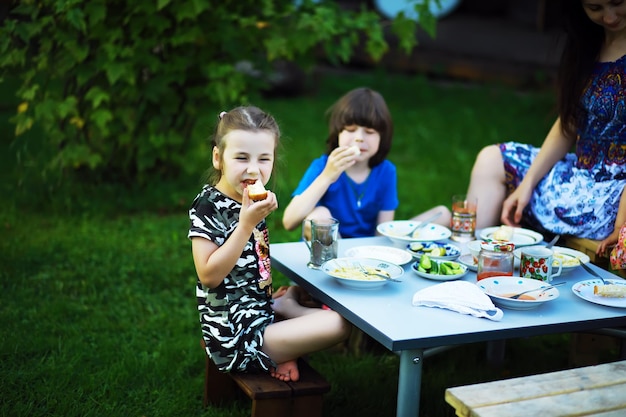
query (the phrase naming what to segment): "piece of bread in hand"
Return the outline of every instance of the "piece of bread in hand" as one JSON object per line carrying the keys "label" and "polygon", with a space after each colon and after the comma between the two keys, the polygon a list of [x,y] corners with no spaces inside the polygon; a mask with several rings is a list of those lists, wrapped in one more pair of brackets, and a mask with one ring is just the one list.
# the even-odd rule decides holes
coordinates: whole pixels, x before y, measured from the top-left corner
{"label": "piece of bread in hand", "polygon": [[361,152],[360,153],[360,148],[356,145],[354,145],[349,148],[352,152],[353,152],[355,156],[359,156]]}
{"label": "piece of bread in hand", "polygon": [[264,200],[267,196],[267,191],[260,180],[257,180],[254,184],[250,184],[247,186],[249,198],[255,201]]}

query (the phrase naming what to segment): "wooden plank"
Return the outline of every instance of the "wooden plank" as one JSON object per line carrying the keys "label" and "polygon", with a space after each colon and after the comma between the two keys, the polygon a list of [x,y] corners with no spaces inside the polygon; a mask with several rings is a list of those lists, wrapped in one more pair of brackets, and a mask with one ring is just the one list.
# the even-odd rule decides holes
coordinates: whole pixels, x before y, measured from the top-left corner
{"label": "wooden plank", "polygon": [[593,389],[566,394],[561,394],[528,400],[514,402],[492,406],[475,408],[469,416],[476,417],[519,417],[536,416],[547,417],[593,415],[604,412],[621,410],[622,415],[626,415],[626,384]]}
{"label": "wooden plank", "polygon": [[626,410],[626,361],[612,363],[511,379],[446,389],[445,400],[456,409],[457,416],[479,416],[484,417],[502,415],[511,416],[546,415],[582,415],[580,407],[584,405],[590,407],[589,411],[598,413],[616,410]]}

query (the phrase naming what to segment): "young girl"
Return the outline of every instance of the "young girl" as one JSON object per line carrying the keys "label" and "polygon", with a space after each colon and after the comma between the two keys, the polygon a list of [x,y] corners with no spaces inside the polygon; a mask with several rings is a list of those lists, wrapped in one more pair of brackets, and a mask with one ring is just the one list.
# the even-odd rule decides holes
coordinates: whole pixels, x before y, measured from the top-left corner
{"label": "young girl", "polygon": [[313,161],[293,194],[293,198],[285,210],[282,222],[287,230],[292,230],[299,226],[304,219],[319,219],[332,217],[339,220],[340,234],[345,237],[375,236],[377,224],[394,219],[395,210],[398,205],[396,167],[386,159],[392,145],[393,127],[391,116],[385,101],[379,93],[368,88],[357,88],[344,95],[329,109],[330,117],[326,154]]}
{"label": "young girl", "polygon": [[[265,200],[253,201],[249,198],[247,187],[258,180],[266,184],[271,176],[280,132],[274,118],[255,107],[241,107],[221,114],[212,141],[212,162],[215,174],[211,185],[205,185],[194,201],[189,212],[191,224],[188,235],[191,240],[193,257],[198,279],[196,291],[202,331],[207,353],[219,369],[224,372],[252,370],[262,370],[283,381],[296,381],[299,377],[296,360],[299,356],[329,347],[345,339],[351,329],[346,321],[334,311],[303,307],[298,302],[298,287],[292,287],[272,299],[272,285],[269,250],[269,239],[265,218],[278,208],[276,195],[269,191]],[[276,322],[275,313],[285,319]]]}

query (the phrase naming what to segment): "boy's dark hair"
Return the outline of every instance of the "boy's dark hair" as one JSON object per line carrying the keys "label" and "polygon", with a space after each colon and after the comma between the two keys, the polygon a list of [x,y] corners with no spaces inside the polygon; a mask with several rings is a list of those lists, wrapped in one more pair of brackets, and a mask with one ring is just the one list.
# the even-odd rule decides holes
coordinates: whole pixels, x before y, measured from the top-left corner
{"label": "boy's dark hair", "polygon": [[357,125],[374,129],[380,134],[380,144],[378,152],[369,160],[370,168],[376,166],[385,160],[391,148],[393,133],[393,124],[390,112],[384,99],[381,94],[369,88],[361,87],[350,91],[342,97],[328,109],[327,114],[329,118],[329,134],[326,141],[327,146],[326,153],[330,154],[338,145],[338,135],[346,126]]}

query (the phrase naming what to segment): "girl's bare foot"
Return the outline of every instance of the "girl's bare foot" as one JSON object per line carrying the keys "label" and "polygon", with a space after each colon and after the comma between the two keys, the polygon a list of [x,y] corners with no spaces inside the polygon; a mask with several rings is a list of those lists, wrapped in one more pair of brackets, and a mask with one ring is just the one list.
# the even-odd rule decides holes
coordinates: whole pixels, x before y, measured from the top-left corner
{"label": "girl's bare foot", "polygon": [[299,371],[297,365],[297,360],[292,360],[279,364],[270,372],[271,376],[285,382],[292,381],[299,381]]}

